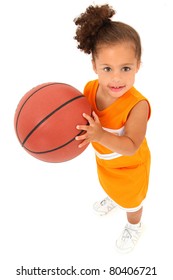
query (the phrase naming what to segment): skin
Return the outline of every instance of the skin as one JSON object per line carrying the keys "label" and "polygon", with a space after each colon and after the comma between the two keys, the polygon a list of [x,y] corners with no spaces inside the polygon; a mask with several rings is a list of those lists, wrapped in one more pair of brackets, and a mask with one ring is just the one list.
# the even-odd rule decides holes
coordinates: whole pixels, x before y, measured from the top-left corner
{"label": "skin", "polygon": [[[96,102],[97,108],[101,111],[108,107],[119,98],[125,94],[134,84],[135,80],[135,76],[140,67],[140,61],[136,58],[134,48],[132,44],[127,42],[109,45],[103,45],[97,48],[97,55],[94,56],[92,63],[94,71],[98,75],[99,85],[96,97]],[[106,131],[102,127],[98,117],[95,112],[92,113],[92,117],[84,113],[83,117],[88,121],[89,125],[77,125],[77,129],[85,131],[83,135],[76,137],[77,142],[82,140],[82,142],[79,146],[79,149],[90,142],[97,142],[114,152],[127,156],[133,155],[139,148],[145,136],[149,112],[149,107],[147,101],[139,101],[134,107],[129,114],[127,121],[125,125],[125,130],[123,135],[119,136]],[[127,213],[128,222],[135,224],[139,222],[142,214],[142,207],[138,212]]]}

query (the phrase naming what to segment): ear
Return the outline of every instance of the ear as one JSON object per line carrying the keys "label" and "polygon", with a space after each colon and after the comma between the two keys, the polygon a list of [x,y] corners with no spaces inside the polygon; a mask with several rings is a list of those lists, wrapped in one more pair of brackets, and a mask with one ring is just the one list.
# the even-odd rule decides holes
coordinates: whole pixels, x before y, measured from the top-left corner
{"label": "ear", "polygon": [[97,74],[96,64],[93,58],[92,60],[92,64],[94,72]]}

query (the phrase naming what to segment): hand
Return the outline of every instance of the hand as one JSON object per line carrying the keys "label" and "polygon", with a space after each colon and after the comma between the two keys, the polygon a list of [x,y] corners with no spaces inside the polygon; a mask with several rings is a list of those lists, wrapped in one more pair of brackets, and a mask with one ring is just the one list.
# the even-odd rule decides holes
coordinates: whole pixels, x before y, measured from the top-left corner
{"label": "hand", "polygon": [[104,132],[104,131],[101,125],[98,117],[95,112],[92,112],[92,116],[90,116],[84,113],[83,116],[88,122],[88,125],[77,125],[76,129],[85,131],[87,132],[81,135],[76,137],[75,139],[78,141],[81,140],[79,141],[84,140],[80,143],[79,148],[80,148],[87,144],[91,142],[99,142]]}

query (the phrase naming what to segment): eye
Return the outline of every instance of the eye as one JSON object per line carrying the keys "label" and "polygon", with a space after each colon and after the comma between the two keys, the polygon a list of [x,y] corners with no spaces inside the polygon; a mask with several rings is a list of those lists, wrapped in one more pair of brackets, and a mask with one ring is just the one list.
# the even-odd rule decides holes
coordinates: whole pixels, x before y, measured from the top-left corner
{"label": "eye", "polygon": [[126,66],[122,68],[122,71],[127,72],[131,70],[131,68]]}
{"label": "eye", "polygon": [[113,70],[109,67],[105,67],[102,69],[106,72],[111,72]]}

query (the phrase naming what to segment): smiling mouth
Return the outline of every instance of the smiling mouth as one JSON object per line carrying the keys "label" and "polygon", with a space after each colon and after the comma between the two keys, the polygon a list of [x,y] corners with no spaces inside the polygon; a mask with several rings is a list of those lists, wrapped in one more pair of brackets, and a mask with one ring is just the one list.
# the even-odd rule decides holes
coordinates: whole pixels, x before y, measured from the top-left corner
{"label": "smiling mouth", "polygon": [[119,86],[115,87],[113,86],[109,88],[113,91],[120,91],[126,87],[124,86]]}

